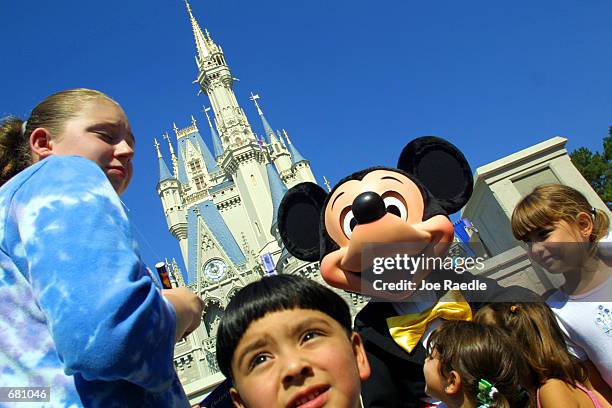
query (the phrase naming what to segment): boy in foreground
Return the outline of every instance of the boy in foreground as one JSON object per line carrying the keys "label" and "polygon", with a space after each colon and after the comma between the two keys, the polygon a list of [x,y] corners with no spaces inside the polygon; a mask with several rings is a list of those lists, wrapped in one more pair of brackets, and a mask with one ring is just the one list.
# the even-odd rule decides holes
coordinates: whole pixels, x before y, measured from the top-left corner
{"label": "boy in foreground", "polygon": [[266,278],[248,285],[234,296],[227,307],[217,332],[217,360],[222,373],[234,382],[230,394],[235,406],[242,408],[273,407],[294,408],[319,408],[325,406],[337,408],[356,408],[360,406],[361,382],[369,378],[370,370],[361,339],[352,329],[349,306],[334,292],[311,280],[289,275],[281,275]]}

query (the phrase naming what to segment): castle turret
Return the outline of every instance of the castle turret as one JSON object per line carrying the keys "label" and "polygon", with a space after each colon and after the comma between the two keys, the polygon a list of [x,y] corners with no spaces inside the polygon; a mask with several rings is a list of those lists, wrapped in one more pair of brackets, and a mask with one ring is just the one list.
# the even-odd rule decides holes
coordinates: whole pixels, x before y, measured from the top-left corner
{"label": "castle turret", "polygon": [[277,141],[273,131],[267,120],[264,115],[262,110],[257,101],[261,97],[257,94],[251,93],[250,99],[254,102],[255,105],[263,125],[265,134],[264,141],[269,145],[276,141]]}
{"label": "castle turret", "polygon": [[172,168],[172,173],[173,177],[178,179],[178,160],[169,136],[167,132],[166,132],[162,135],[163,139],[167,140],[168,145],[171,156]]}
{"label": "castle turret", "polygon": [[198,82],[202,91],[209,97],[221,137],[223,147],[226,151],[229,146],[241,145],[249,141],[255,143],[256,139],[250,128],[250,125],[242,109],[239,105],[232,89],[234,79],[227,63],[222,49],[213,40],[207,30],[203,31],[192,13],[190,5],[186,2],[197,50],[196,61],[198,69]]}
{"label": "castle turret", "polygon": [[272,128],[266,118],[257,100],[260,99],[260,95],[251,93],[251,97],[250,98],[254,103],[263,125],[265,135],[264,139],[268,147],[268,151],[274,164],[281,173],[289,170],[292,164],[290,154],[276,136]]}
{"label": "castle turret", "polygon": [[294,183],[296,184],[306,181],[316,183],[314,176],[310,167],[310,163],[304,158],[293,144],[290,139],[288,133],[283,128],[283,132],[286,140],[287,148],[291,155],[292,169],[295,173],[297,182]]}
{"label": "castle turret", "polygon": [[284,149],[287,149],[287,146],[281,133],[278,129],[277,132],[278,138]]}
{"label": "castle turret", "polygon": [[187,8],[196,41],[198,73],[198,82],[202,91],[209,97],[221,143],[223,154],[218,162],[223,173],[234,182],[250,223],[246,228],[251,228],[258,247],[263,248],[269,243],[275,241],[269,230],[272,213],[271,204],[268,198],[269,191],[265,180],[267,176],[265,166],[266,160],[264,152],[260,150],[256,137],[244,112],[238,103],[232,88],[233,79],[221,47],[216,44],[206,30],[202,30],[195,18],[188,3]]}
{"label": "castle turret", "polygon": [[161,152],[159,148],[159,144],[156,138],[154,140],[154,144],[157,152],[159,164],[159,182],[165,181],[166,180],[172,177],[168,168],[162,156]]}
{"label": "castle turret", "polygon": [[205,106],[204,110],[209,126],[213,143],[214,155],[216,159],[223,155],[224,152],[221,140],[211,121],[210,117],[208,113],[212,108],[206,107]]}
{"label": "castle turret", "polygon": [[278,230],[277,224],[278,220],[278,211],[282,199],[287,190],[287,188],[282,181],[276,168],[273,163],[269,160],[266,166],[267,173],[271,196],[273,212],[271,228],[271,232],[275,237],[279,243],[279,246],[283,246]]}
{"label": "castle turret", "polygon": [[210,150],[200,135],[196,119],[192,116],[190,126],[179,130],[174,123],[174,129],[177,139],[179,155],[178,156],[178,167],[179,181],[184,185],[186,194],[192,194],[206,190],[211,184],[211,174],[218,172],[219,170],[217,163]]}
{"label": "castle turret", "polygon": [[170,174],[160,150],[158,141],[154,139],[155,146],[158,157],[160,169],[160,174],[159,181],[157,185],[157,192],[160,197],[170,233],[178,240],[184,258],[187,254],[187,227],[185,211],[181,196],[181,187],[179,182],[174,175]]}

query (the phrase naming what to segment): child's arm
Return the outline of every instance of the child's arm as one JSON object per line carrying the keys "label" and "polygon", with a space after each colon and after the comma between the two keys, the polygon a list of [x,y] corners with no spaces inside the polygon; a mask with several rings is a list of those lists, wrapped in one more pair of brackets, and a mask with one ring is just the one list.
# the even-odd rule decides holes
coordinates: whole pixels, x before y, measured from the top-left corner
{"label": "child's arm", "polygon": [[203,308],[203,301],[196,295],[192,293],[189,289],[181,287],[182,288],[167,289],[163,291],[163,295],[174,307],[176,314],[176,319],[175,342],[177,342],[193,331],[200,325]]}
{"label": "child's arm", "polygon": [[75,157],[49,158],[17,191],[12,199],[5,232],[12,257],[30,284],[35,301],[42,310],[57,353],[69,375],[79,373],[87,380],[126,380],[154,392],[166,390],[172,383],[176,375],[172,361],[176,326],[175,310],[162,296],[141,260],[126,215],[114,190],[99,167],[89,160]]}

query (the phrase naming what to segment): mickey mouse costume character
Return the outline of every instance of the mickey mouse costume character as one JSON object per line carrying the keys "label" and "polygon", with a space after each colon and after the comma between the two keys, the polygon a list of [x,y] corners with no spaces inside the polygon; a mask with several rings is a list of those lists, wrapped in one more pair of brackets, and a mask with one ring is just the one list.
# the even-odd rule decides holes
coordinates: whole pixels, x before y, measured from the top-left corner
{"label": "mickey mouse costume character", "polygon": [[[355,325],[364,341],[372,371],[370,379],[363,384],[362,395],[365,407],[425,407],[424,381],[422,368],[426,354],[423,340],[444,320],[471,320],[472,311],[485,301],[539,300],[538,296],[529,290],[518,287],[503,288],[490,278],[477,277],[487,285],[486,300],[469,292],[441,290],[426,293],[406,292],[399,294],[375,292],[362,272],[372,265],[362,263],[369,244],[407,245],[413,249],[411,255],[445,257],[454,235],[453,225],[447,216],[463,207],[472,194],[473,184],[472,172],[465,157],[455,146],[440,138],[427,136],[412,140],[401,152],[397,168],[373,167],[356,172],[343,179],[328,193],[315,183],[301,183],[289,190],[282,200],[278,215],[279,231],[287,250],[298,259],[311,262],[320,261],[321,275],[328,284],[347,291],[402,301],[391,303],[371,300],[356,316]],[[476,277],[468,272],[459,274],[446,270],[423,270],[413,272],[415,281],[427,279],[441,282],[447,278],[457,282],[468,282]]]}

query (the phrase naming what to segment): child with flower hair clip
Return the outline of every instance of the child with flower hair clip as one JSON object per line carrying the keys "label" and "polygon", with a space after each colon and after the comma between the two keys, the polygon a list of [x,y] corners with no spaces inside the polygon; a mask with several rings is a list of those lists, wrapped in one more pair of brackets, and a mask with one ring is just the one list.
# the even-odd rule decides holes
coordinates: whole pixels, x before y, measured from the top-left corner
{"label": "child with flower hair clip", "polygon": [[520,351],[514,346],[510,337],[498,328],[465,321],[446,321],[431,334],[428,341],[428,354],[423,369],[426,382],[425,392],[432,397],[441,401],[449,408],[533,408],[533,393],[530,393],[530,376],[529,371]]}

